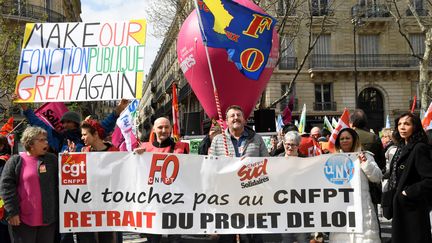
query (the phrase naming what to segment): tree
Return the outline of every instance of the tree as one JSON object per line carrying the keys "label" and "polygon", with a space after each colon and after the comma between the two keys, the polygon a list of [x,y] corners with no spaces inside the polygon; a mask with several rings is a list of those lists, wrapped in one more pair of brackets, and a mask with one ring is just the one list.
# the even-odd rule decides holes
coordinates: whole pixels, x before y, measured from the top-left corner
{"label": "tree", "polygon": [[20,20],[9,20],[3,16],[15,10],[0,0],[0,71],[0,100],[7,101],[9,102],[0,102],[1,108],[3,110],[1,119],[9,117],[12,110],[16,108],[12,103],[10,99],[15,89],[15,81],[18,69],[20,48],[22,40],[24,28],[24,22]]}
{"label": "tree", "polygon": [[[306,49],[305,55],[302,57],[296,73],[290,82],[287,92],[281,97],[267,106],[265,101],[265,90],[258,105],[259,108],[271,107],[280,102],[290,94],[297,78],[303,69],[308,57],[311,53],[321,34],[328,31],[326,25],[328,17],[333,13],[329,10],[334,8],[337,4],[338,0],[332,1],[331,5],[320,6],[321,2],[317,0],[255,0],[253,2],[262,8],[272,16],[277,16],[278,24],[276,28],[280,36],[288,34],[292,37],[290,43],[286,43],[280,53],[285,53],[285,50],[291,47],[296,39],[306,39],[308,44]],[[159,27],[154,31],[153,35],[160,36],[164,33],[165,38],[176,38],[176,35],[165,36],[172,31],[167,31],[174,26],[180,25],[187,16],[191,10],[188,6],[188,0],[164,0],[150,6],[147,12],[149,15],[149,21],[154,23]],[[277,65],[283,56],[281,55],[276,64]],[[189,6],[194,1],[189,0]]]}
{"label": "tree", "polygon": [[[284,56],[285,51],[293,45],[296,40],[301,40],[306,39],[307,42],[305,54],[303,55],[294,75],[291,80],[285,93],[279,98],[266,106],[262,99],[259,105],[259,108],[270,108],[279,103],[291,94],[296,81],[314,48],[318,40],[322,34],[329,30],[326,26],[329,17],[332,13],[331,9],[334,9],[338,1],[332,1],[332,5],[322,6],[317,5],[318,1],[300,0],[284,0],[276,1],[274,0],[270,2],[270,7],[276,8],[276,12],[279,16],[278,34],[282,36],[287,33],[292,37],[289,44],[288,42],[280,51],[281,54],[277,63],[277,65]],[[279,9],[283,9],[285,11],[280,11]],[[292,16],[295,12],[295,17]],[[288,27],[289,31],[286,30]]]}
{"label": "tree", "polygon": [[[419,89],[421,104],[421,109],[426,110],[432,99],[432,81],[429,72],[431,59],[432,45],[432,26],[430,22],[431,12],[426,10],[423,6],[414,6],[413,1],[409,0],[404,1],[409,10],[407,13],[413,16],[421,32],[425,35],[424,42],[425,47],[424,49],[424,53],[417,53],[410,40],[406,29],[404,29],[404,23],[408,21],[408,17],[402,15],[400,10],[402,5],[401,1],[393,0],[389,5],[390,11],[397,25],[399,32],[406,41],[410,49],[411,53],[419,62]],[[426,1],[429,10],[432,6],[432,2],[428,0]]]}

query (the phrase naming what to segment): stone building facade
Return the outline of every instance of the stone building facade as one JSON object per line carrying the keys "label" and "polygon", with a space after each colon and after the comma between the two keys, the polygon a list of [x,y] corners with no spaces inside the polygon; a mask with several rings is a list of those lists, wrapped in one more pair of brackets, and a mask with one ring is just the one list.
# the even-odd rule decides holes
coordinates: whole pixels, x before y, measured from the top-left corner
{"label": "stone building facade", "polygon": [[[327,0],[311,0],[311,5],[303,4],[294,9],[288,9],[291,1],[280,1],[266,10],[280,21],[287,12],[287,26],[280,36],[281,58],[265,90],[265,105],[270,104],[284,93],[306,54],[309,35],[313,39],[319,35],[317,43],[308,57],[296,80],[294,87],[295,101],[293,117],[298,119],[304,103],[307,107],[307,128],[317,125],[322,126],[324,114],[330,117],[339,117],[345,107],[352,111],[357,107],[364,109],[369,117],[370,127],[379,130],[384,126],[387,114],[391,121],[398,115],[410,109],[414,97],[418,95],[418,60],[412,56],[407,41],[403,38],[393,17],[394,6],[387,5],[388,1],[371,0],[349,1]],[[142,116],[147,128],[151,126],[152,118],[164,115],[171,116],[171,102],[170,85],[175,81],[178,85],[180,101],[181,130],[190,135],[198,134],[187,130],[197,120],[189,121],[188,116],[198,117],[199,135],[208,122],[199,103],[179,68],[176,56],[176,37],[184,19],[177,15],[161,47],[145,83],[142,104]],[[401,26],[416,53],[420,54],[424,53],[424,36],[407,6],[405,2],[398,1],[398,7],[402,15]],[[414,6],[420,16],[426,23],[430,22],[429,11],[423,1],[413,0]],[[289,98],[271,108],[279,115],[285,107]],[[294,36],[290,23],[302,22]],[[192,10],[194,5],[188,0],[185,5]],[[249,120],[253,125],[253,117]]]}

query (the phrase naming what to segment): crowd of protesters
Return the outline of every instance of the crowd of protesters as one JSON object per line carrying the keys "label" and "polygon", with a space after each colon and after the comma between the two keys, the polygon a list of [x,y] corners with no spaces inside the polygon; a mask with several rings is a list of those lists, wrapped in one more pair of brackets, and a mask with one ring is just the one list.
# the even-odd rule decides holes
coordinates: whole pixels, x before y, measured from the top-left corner
{"label": "crowd of protesters", "polygon": [[[33,111],[23,104],[22,108],[30,126],[25,129],[20,140],[26,150],[11,156],[10,148],[5,137],[0,136],[0,196],[4,202],[5,215],[4,220],[0,222],[0,242],[5,243],[61,242],[68,243],[74,242],[74,237],[80,243],[117,243],[122,242],[122,232],[95,232],[58,234],[58,181],[57,154],[62,153],[79,152],[90,153],[108,151],[119,151],[120,146],[115,146],[106,138],[113,132],[117,118],[128,105],[127,100],[122,100],[111,114],[100,122],[91,118],[82,119],[80,114],[70,111],[62,115],[61,122],[64,128],[63,132],[58,132],[38,118]],[[394,129],[384,128],[380,137],[367,129],[367,116],[362,110],[355,110],[350,117],[350,128],[342,129],[337,136],[335,144],[336,153],[357,153],[357,161],[362,171],[361,178],[363,221],[363,233],[330,233],[329,238],[330,242],[381,242],[377,205],[382,203],[383,215],[392,221],[392,242],[432,242],[429,213],[432,202],[432,166],[431,145],[418,117],[410,113],[403,114],[396,119]],[[258,157],[279,156],[288,158],[316,156],[328,153],[330,132],[315,126],[309,132],[300,134],[294,124],[286,124],[280,134],[271,137],[270,148],[266,146],[262,137],[246,124],[246,120],[241,107],[233,105],[226,110],[226,130],[215,124],[199,145],[199,154],[221,156],[226,156],[226,145],[230,157]],[[173,140],[171,123],[166,117],[160,117],[155,120],[149,142],[145,141],[134,144],[134,152],[138,154],[145,152],[174,153],[186,154],[190,152],[188,144]],[[264,235],[254,234],[246,235],[213,235],[211,239],[221,242],[264,242]],[[322,242],[324,234],[312,233],[281,234],[281,242]],[[162,235],[146,235],[148,242],[162,242]],[[166,241],[173,242],[182,242],[182,235],[170,235]]]}

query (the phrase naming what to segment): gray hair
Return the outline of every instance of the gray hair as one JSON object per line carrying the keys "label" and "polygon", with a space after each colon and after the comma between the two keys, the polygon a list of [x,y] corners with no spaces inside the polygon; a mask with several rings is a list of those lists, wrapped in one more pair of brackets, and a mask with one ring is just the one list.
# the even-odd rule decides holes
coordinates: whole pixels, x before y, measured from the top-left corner
{"label": "gray hair", "polygon": [[300,144],[301,138],[300,134],[296,131],[290,131],[286,133],[284,137],[284,141],[292,141],[296,143],[298,145]]}
{"label": "gray hair", "polygon": [[23,133],[20,141],[23,145],[27,151],[29,151],[32,144],[33,145],[34,143],[34,139],[35,141],[36,137],[42,134],[45,135],[47,135],[47,131],[42,128],[34,126],[35,127],[30,126],[26,128]]}

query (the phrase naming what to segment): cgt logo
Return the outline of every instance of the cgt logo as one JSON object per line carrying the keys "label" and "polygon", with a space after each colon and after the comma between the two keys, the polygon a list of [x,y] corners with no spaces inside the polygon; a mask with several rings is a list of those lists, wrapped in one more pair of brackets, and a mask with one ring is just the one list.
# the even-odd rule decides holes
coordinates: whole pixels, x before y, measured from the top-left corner
{"label": "cgt logo", "polygon": [[[153,154],[150,171],[148,181],[148,185],[151,185],[155,183],[164,183],[165,185],[169,185],[173,183],[178,175],[179,169],[179,162],[178,158],[174,155],[162,154]],[[160,173],[160,177],[156,177],[156,173]]]}
{"label": "cgt logo", "polygon": [[86,154],[71,154],[67,156],[62,155],[61,162],[61,181],[62,185],[83,185],[87,184],[86,175]]}

